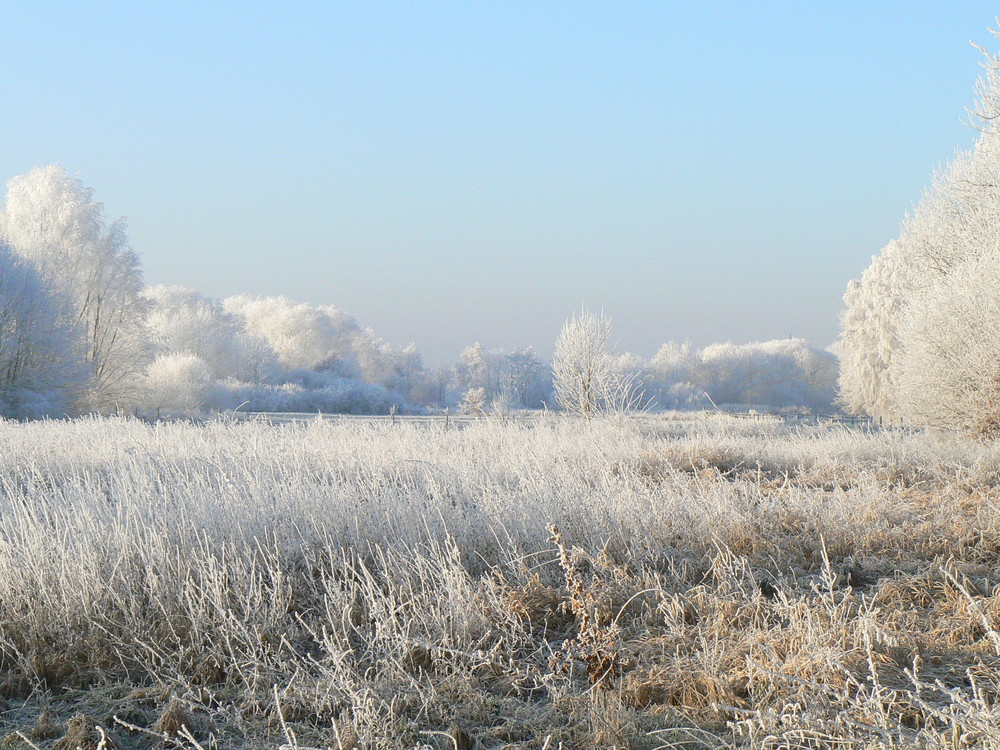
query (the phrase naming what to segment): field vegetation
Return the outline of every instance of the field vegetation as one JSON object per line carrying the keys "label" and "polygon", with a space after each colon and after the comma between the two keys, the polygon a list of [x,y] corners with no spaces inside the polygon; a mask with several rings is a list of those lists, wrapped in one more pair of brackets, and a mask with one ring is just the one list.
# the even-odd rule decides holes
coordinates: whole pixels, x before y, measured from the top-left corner
{"label": "field vegetation", "polygon": [[482,420],[466,425],[317,420],[277,426],[262,421],[160,422],[98,417],[0,425],[0,747],[72,748],[584,748],[875,747],[1000,748],[1000,694],[999,447],[951,434],[787,425],[775,419],[693,414],[590,419]]}

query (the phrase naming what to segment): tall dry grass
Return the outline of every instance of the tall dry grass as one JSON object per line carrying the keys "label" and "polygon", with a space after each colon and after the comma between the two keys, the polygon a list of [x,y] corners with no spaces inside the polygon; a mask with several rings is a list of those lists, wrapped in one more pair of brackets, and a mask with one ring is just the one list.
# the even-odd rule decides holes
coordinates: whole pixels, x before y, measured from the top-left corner
{"label": "tall dry grass", "polygon": [[391,748],[1000,747],[999,666],[1000,448],[930,433],[864,432],[707,416],[579,421],[482,422],[463,427],[360,422],[157,424],[117,418],[0,425],[0,747]]}

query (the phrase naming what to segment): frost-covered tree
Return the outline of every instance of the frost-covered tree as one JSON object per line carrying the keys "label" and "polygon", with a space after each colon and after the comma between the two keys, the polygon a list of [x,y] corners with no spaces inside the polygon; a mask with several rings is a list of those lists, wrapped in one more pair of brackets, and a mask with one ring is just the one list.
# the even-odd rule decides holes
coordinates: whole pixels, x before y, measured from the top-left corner
{"label": "frost-covered tree", "polygon": [[813,408],[830,408],[834,398],[838,372],[836,357],[831,353],[813,346],[802,339],[780,339],[770,341],[739,345],[729,343],[711,345],[701,351],[703,385],[714,402],[779,408],[793,406]]}
{"label": "frost-covered tree", "polygon": [[353,350],[362,379],[367,383],[381,386],[406,398],[422,383],[425,375],[421,356],[412,342],[401,351],[396,349],[375,334],[371,328],[366,328],[354,339]]}
{"label": "frost-covered tree", "polygon": [[539,408],[550,397],[552,389],[550,373],[530,346],[509,351],[502,349],[486,350],[479,341],[462,350],[455,368],[456,387],[463,393],[469,389],[482,388],[486,394],[487,400],[492,401],[498,399],[514,408]]}
{"label": "frost-covered tree", "polygon": [[395,375],[401,387],[396,391],[408,397],[422,380],[425,374],[422,356],[417,349],[415,343],[411,342],[396,355],[394,365]]}
{"label": "frost-covered tree", "polygon": [[31,262],[15,255],[6,246],[0,245],[0,417],[38,417],[74,411],[76,402],[88,384],[88,371],[78,356],[72,329],[65,325],[60,316],[61,303],[52,292],[45,288]]}
{"label": "frost-covered tree", "polygon": [[700,361],[699,354],[689,340],[682,343],[671,341],[662,345],[650,361],[649,366],[652,376],[658,380],[665,382],[694,381],[698,379],[697,372]]}
{"label": "frost-covered tree", "polygon": [[688,341],[681,343],[671,341],[662,345],[647,365],[647,373],[644,379],[645,391],[659,409],[687,409],[707,405],[704,395],[705,389],[702,362],[699,351]]}
{"label": "frost-covered tree", "polygon": [[850,282],[844,297],[845,308],[841,316],[839,402],[849,413],[862,414],[889,420],[897,418],[900,413],[896,383],[898,375],[898,357],[901,350],[899,324],[918,283],[913,272],[914,259],[898,241],[892,241],[872,262],[859,280]]}
{"label": "frost-covered tree", "polygon": [[540,408],[552,393],[551,373],[536,355],[531,346],[502,353],[502,380],[513,398],[515,406],[526,408]]}
{"label": "frost-covered tree", "polygon": [[478,341],[460,351],[458,362],[455,367],[455,375],[457,387],[464,392],[474,388],[483,388],[484,394],[488,391],[490,376],[486,352],[482,344]]}
{"label": "frost-covered tree", "polygon": [[935,427],[957,429],[989,436],[1000,434],[1000,253],[994,252],[969,259],[954,266],[949,273],[914,297],[900,326],[900,337],[906,344],[899,356],[898,383],[900,411],[908,420]]}
{"label": "frost-covered tree", "polygon": [[153,305],[147,320],[152,336],[164,353],[196,355],[209,367],[217,379],[233,378],[238,381],[258,383],[269,382],[276,378],[280,369],[277,355],[263,337],[250,334],[243,325],[243,317],[226,312],[222,304],[185,287],[160,285],[146,289],[144,295]]}
{"label": "frost-covered tree", "polygon": [[142,296],[142,278],[138,257],[128,244],[123,219],[106,225],[102,204],[93,200],[93,191],[58,166],[36,168],[9,181],[5,207],[0,214],[0,230],[14,252],[32,262],[43,284],[63,302],[58,325],[76,330],[76,345],[91,371],[90,388],[86,395],[86,406],[101,409],[134,402],[149,355],[145,322],[149,304]]}
{"label": "frost-covered tree", "polygon": [[454,382],[455,377],[454,368],[446,364],[442,364],[426,369],[417,381],[409,396],[409,400],[415,404],[424,405],[439,405],[443,406],[449,404],[449,388]]}
{"label": "frost-covered tree", "polygon": [[702,408],[711,403],[750,406],[777,409],[792,407],[827,410],[833,407],[838,374],[838,358],[832,352],[818,348],[802,339],[780,339],[746,344],[715,343],[698,350],[689,343],[665,343],[646,366],[642,379],[647,394],[655,397],[657,406],[666,409]]}
{"label": "frost-covered tree", "polygon": [[607,316],[582,311],[580,315],[573,314],[565,323],[556,341],[552,365],[553,385],[557,402],[564,410],[589,418],[601,414],[633,410],[642,399],[634,387],[634,379],[623,375],[616,358],[610,350],[612,330],[611,321]]}
{"label": "frost-covered tree", "polygon": [[248,334],[264,338],[277,354],[282,366],[288,370],[325,368],[346,375],[355,374],[353,348],[354,341],[360,333],[360,328],[355,320],[337,308],[297,303],[284,297],[257,297],[238,295],[223,300],[224,311],[241,317]]}
{"label": "frost-covered tree", "polygon": [[[980,297],[978,313],[962,319],[946,317],[940,311],[961,309],[955,290],[970,288],[969,268],[987,272],[1000,250],[1000,98],[1000,58],[987,56],[984,74],[977,87],[978,100],[972,115],[980,133],[973,149],[959,154],[933,177],[931,184],[901,227],[900,236],[877,256],[859,281],[851,282],[846,294],[842,325],[841,402],[850,410],[892,420],[906,418],[916,424],[966,427],[989,421],[982,397],[972,396],[966,363],[977,361],[977,367],[992,371],[980,356],[990,348],[989,339],[992,329],[979,314],[991,309],[990,299]],[[976,331],[965,326],[970,318],[981,321]],[[943,400],[937,404],[930,394],[936,394]]]}

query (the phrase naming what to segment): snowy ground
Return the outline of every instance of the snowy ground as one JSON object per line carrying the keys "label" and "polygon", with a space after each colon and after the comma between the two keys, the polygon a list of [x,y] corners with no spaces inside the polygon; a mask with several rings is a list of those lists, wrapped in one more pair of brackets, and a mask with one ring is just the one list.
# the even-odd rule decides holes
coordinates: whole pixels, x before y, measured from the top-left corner
{"label": "snowy ground", "polygon": [[518,747],[1000,747],[997,671],[1000,667],[999,592],[1000,449],[950,436],[696,414],[586,422],[548,416],[527,421],[481,420],[453,429],[438,422],[312,419],[275,425],[258,420],[147,424],[127,418],[0,424],[0,747],[99,747],[102,730],[119,747]]}

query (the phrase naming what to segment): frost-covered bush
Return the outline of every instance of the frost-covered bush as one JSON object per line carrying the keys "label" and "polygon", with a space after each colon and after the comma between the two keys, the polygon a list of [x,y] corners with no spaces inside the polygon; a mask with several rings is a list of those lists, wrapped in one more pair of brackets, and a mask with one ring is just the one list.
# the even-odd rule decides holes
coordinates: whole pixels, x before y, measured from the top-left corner
{"label": "frost-covered bush", "polygon": [[481,416],[485,413],[487,405],[487,396],[485,388],[481,387],[474,387],[469,389],[464,393],[458,406],[460,413],[475,416]]}
{"label": "frost-covered bush", "polygon": [[625,371],[620,360],[610,350],[612,328],[610,319],[602,313],[598,315],[584,311],[578,317],[575,313],[566,321],[556,341],[552,366],[553,386],[558,404],[564,410],[588,418],[601,414],[629,411],[638,407],[643,400],[641,391],[637,389],[637,374]]}
{"label": "frost-covered bush", "polygon": [[212,392],[215,381],[211,368],[200,358],[193,354],[173,353],[158,356],[147,370],[147,395],[145,401],[147,406],[156,409],[157,413],[164,412],[182,414],[198,413],[213,405],[211,401]]}
{"label": "frost-covered bush", "polygon": [[234,409],[241,406],[247,411],[274,412],[314,412],[352,414],[386,414],[394,407],[400,410],[409,409],[407,402],[398,395],[390,392],[380,386],[367,384],[357,380],[330,375],[320,383],[308,379],[307,384],[292,381],[280,384],[242,383],[231,379],[219,382],[216,387],[216,406],[221,409]]}
{"label": "frost-covered bush", "polygon": [[787,339],[741,345],[728,344],[714,344],[701,351],[701,375],[706,390],[716,403],[751,404],[777,408],[797,406],[815,409],[830,408],[834,400],[837,377],[837,358],[829,352],[819,349],[802,339]]}

